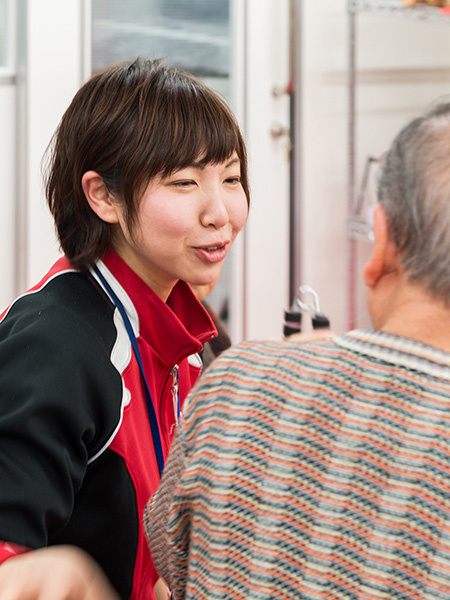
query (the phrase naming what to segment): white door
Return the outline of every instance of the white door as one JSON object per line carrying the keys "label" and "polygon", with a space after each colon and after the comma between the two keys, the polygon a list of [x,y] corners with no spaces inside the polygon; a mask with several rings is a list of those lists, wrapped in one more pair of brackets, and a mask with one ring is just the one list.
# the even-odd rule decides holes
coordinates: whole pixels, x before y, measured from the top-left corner
{"label": "white door", "polygon": [[[289,291],[289,213],[290,191],[289,178],[290,166],[289,137],[282,132],[289,129],[290,97],[282,91],[290,88],[289,41],[290,0],[249,0],[243,3],[237,0],[237,4],[244,13],[245,30],[242,34],[243,43],[242,58],[237,66],[241,95],[240,110],[248,146],[252,197],[252,204],[244,238],[243,262],[244,266],[242,312],[242,332],[246,339],[282,337],[283,310],[290,304]],[[272,136],[278,131],[282,134],[277,137]]]}

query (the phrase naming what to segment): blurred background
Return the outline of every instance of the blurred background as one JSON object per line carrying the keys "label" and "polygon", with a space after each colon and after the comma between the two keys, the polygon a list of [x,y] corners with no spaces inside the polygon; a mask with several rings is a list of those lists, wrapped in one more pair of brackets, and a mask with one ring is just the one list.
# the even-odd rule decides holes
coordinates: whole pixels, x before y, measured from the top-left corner
{"label": "blurred background", "polygon": [[252,202],[248,223],[231,252],[210,301],[228,324],[233,342],[251,338],[276,338],[282,335],[283,311],[292,304],[298,285],[310,285],[319,295],[321,308],[337,333],[356,327],[369,327],[361,270],[371,248],[371,207],[374,201],[373,181],[379,159],[400,127],[438,97],[450,91],[450,18],[437,8],[421,5],[408,8],[399,0],[126,0],[0,0],[0,153],[1,209],[0,218],[0,307],[5,307],[13,298],[38,281],[60,253],[42,191],[41,160],[57,124],[77,89],[98,68],[139,54],[166,58],[169,63],[191,70],[224,95],[236,113],[248,145]]}

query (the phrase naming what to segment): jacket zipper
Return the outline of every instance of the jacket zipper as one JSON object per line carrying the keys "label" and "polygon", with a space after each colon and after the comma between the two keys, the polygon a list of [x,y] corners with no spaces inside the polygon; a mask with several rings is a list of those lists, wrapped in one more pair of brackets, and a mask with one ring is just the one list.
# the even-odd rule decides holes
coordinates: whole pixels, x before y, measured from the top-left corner
{"label": "jacket zipper", "polygon": [[173,406],[174,413],[175,423],[178,423],[179,417],[179,382],[178,378],[179,370],[178,364],[175,364],[173,368],[170,370],[170,374],[172,377],[171,390]]}

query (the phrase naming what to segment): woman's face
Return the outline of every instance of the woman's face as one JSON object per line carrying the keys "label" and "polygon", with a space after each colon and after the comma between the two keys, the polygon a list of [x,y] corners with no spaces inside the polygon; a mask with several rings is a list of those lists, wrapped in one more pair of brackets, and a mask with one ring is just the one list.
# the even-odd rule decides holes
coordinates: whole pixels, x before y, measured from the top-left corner
{"label": "woman's face", "polygon": [[248,213],[247,198],[240,182],[240,161],[235,153],[230,159],[223,163],[200,166],[194,165],[175,172],[165,178],[155,177],[149,184],[144,192],[138,208],[136,224],[131,236],[123,212],[119,211],[119,221],[113,237],[113,247],[128,265],[165,301],[179,279],[195,285],[207,285],[215,282],[219,275],[226,255],[237,234],[244,225]]}

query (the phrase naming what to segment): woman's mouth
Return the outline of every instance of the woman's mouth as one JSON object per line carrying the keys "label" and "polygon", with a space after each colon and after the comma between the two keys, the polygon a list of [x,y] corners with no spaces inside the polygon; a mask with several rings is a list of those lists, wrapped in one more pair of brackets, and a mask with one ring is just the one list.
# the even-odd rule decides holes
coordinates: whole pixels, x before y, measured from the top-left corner
{"label": "woman's mouth", "polygon": [[227,241],[226,243],[216,244],[216,245],[196,247],[195,249],[198,254],[201,258],[207,262],[211,263],[215,263],[223,261],[227,253],[229,243]]}

